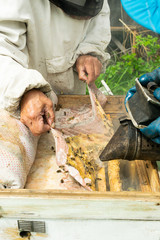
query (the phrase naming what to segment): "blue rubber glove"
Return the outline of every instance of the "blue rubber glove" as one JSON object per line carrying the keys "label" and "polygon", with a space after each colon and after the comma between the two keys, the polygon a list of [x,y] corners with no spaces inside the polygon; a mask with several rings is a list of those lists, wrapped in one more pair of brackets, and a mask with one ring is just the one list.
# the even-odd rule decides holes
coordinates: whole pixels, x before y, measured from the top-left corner
{"label": "blue rubber glove", "polygon": [[148,86],[146,85],[150,82],[154,82],[158,84],[159,86],[160,84],[160,68],[158,68],[156,69],[150,73],[147,73],[143,75],[139,78],[139,82],[140,82],[142,86]]}
{"label": "blue rubber glove", "polygon": [[[154,72],[143,74],[139,79],[139,83],[140,81],[141,85],[146,87],[149,82],[156,82],[159,86],[160,84],[160,68],[158,68],[153,71]],[[135,86],[133,87],[128,91],[126,96],[125,99],[125,105],[126,107],[126,102],[134,95],[136,91],[136,87]],[[154,92],[153,94],[156,99],[160,101],[160,88],[157,88]]]}
{"label": "blue rubber glove", "polygon": [[[136,86],[133,86],[133,87],[128,90],[130,91],[128,91],[126,96],[125,99],[124,104],[125,102],[125,107],[126,107],[126,103],[136,92]],[[127,110],[128,109],[126,109],[126,110]]]}
{"label": "blue rubber glove", "polygon": [[[146,127],[140,130],[145,136],[149,138],[153,141],[159,144],[160,144],[160,117],[159,117],[151,123]],[[139,78],[139,82],[140,82],[142,86],[146,87],[149,82],[154,82],[160,85],[160,68],[157,69],[150,73],[147,73],[143,75]],[[128,91],[126,96],[125,99],[125,105],[126,107],[126,103],[136,92],[136,87],[134,86]],[[160,87],[153,92],[154,97],[158,100],[160,101]]]}
{"label": "blue rubber glove", "polygon": [[152,141],[158,143],[156,144],[160,144],[160,117],[159,117],[151,123],[146,127],[142,129],[140,129],[140,130],[144,135],[152,140]]}

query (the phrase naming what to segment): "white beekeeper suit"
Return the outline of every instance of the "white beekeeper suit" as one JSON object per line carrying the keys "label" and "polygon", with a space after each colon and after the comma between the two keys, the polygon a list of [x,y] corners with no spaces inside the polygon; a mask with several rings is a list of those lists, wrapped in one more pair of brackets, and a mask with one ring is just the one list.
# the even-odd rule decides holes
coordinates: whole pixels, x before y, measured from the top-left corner
{"label": "white beekeeper suit", "polygon": [[[103,65],[110,56],[106,52],[106,48],[110,40],[110,31],[109,10],[107,0],[104,0],[103,8],[98,15],[88,20],[80,20],[74,19],[65,13],[59,8],[47,0],[0,0],[0,104],[1,108],[6,110],[13,116],[19,117],[20,111],[20,100],[24,93],[32,89],[36,88],[40,90],[53,100],[54,103],[57,103],[57,99],[56,94],[85,94],[85,83],[79,80],[77,74],[74,69],[74,65],[77,59],[81,55],[88,54],[97,57]],[[17,187],[23,187],[24,183],[19,186]],[[2,179],[0,174],[0,183]]]}
{"label": "white beekeeper suit", "polygon": [[27,91],[33,88],[38,88],[48,94],[51,90],[49,82],[53,90],[57,93],[74,94],[85,93],[85,84],[81,81],[76,79],[73,69],[76,60],[79,55],[90,54],[97,56],[103,64],[109,57],[105,50],[110,40],[109,12],[107,0],[105,0],[103,8],[97,16],[89,20],[76,20],[66,14],[59,8],[47,0],[13,0],[0,0],[0,84],[0,103],[2,107],[12,113],[16,114],[16,111],[19,107],[19,102],[23,94]]}

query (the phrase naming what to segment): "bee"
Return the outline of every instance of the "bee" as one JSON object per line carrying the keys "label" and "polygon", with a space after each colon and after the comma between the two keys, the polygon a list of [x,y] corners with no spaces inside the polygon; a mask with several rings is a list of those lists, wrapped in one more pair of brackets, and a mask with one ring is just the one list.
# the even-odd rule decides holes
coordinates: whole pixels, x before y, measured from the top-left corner
{"label": "bee", "polygon": [[103,116],[107,121],[107,117],[106,114],[103,114]]}
{"label": "bee", "polygon": [[86,183],[87,186],[92,186],[92,184],[90,183]]}
{"label": "bee", "polygon": [[66,143],[70,143],[70,142],[69,138],[66,138],[65,141]]}
{"label": "bee", "polygon": [[60,165],[62,166],[59,166],[59,168],[64,169],[64,165]]}
{"label": "bee", "polygon": [[88,140],[91,140],[90,136],[87,134],[87,136]]}
{"label": "bee", "polygon": [[88,173],[89,171],[89,169],[86,165],[85,169]]}
{"label": "bee", "polygon": [[64,181],[65,180],[61,179],[61,183],[64,183]]}
{"label": "bee", "polygon": [[62,106],[61,104],[58,104],[56,110],[58,111],[61,110],[59,109],[63,107]]}
{"label": "bee", "polygon": [[96,180],[102,180],[102,179],[97,177]]}
{"label": "bee", "polygon": [[67,121],[70,121],[74,119],[75,117],[74,116],[69,118],[68,117]]}
{"label": "bee", "polygon": [[91,166],[90,171],[93,172],[94,170],[93,166],[92,168]]}

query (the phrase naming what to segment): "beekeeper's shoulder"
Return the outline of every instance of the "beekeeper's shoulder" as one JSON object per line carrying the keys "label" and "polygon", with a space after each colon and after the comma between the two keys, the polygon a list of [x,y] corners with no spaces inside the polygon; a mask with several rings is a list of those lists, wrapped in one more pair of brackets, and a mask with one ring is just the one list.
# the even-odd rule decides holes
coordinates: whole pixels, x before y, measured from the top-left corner
{"label": "beekeeper's shoulder", "polygon": [[9,20],[13,20],[17,21],[21,19],[25,21],[26,21],[31,18],[32,15],[39,12],[40,13],[43,8],[44,8],[46,4],[49,5],[49,1],[39,0],[0,0],[0,20],[4,20],[5,19]]}

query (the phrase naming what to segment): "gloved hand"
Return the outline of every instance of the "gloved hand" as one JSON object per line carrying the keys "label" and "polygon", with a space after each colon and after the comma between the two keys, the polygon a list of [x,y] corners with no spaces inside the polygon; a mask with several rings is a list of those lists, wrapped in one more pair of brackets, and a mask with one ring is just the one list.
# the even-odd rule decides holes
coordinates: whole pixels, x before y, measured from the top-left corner
{"label": "gloved hand", "polygon": [[160,117],[159,117],[151,123],[146,127],[142,129],[139,130],[147,137],[150,138],[150,139],[158,144],[160,144]]}
{"label": "gloved hand", "polygon": [[100,74],[101,72],[102,65],[100,61],[95,57],[88,55],[83,55],[79,57],[76,62],[76,67],[79,77],[80,80],[85,81],[89,84],[92,82],[94,82]]}
{"label": "gloved hand", "polygon": [[[151,123],[146,127],[140,130],[145,136],[149,138],[153,141],[159,144],[160,144],[160,117],[159,117]],[[142,86],[146,87],[149,82],[154,82],[160,85],[160,68],[157,69],[150,73],[147,73],[143,75],[139,78],[139,82],[140,82]],[[136,91],[136,87],[134,85],[128,92],[125,98],[125,105],[126,107],[126,102],[134,95]],[[158,87],[153,93],[154,97],[158,100],[160,101],[160,87]]]}
{"label": "gloved hand", "polygon": [[[139,81],[141,84],[141,85],[146,87],[149,82],[154,82],[158,84],[159,86],[160,84],[160,68],[158,68],[156,69],[150,73],[143,74],[139,79]],[[128,91],[126,96],[125,99],[125,104],[126,106],[126,102],[134,95],[136,91],[136,87],[135,86],[133,87]],[[153,94],[155,97],[156,98],[160,101],[160,88],[157,88],[154,92]]]}
{"label": "gloved hand", "polygon": [[52,101],[42,92],[38,90],[34,89],[33,89],[24,94],[24,95],[21,101],[21,114],[20,118],[21,122],[27,126],[29,128],[33,135],[37,136],[47,131],[49,131],[54,120],[54,116],[53,105]]}

